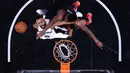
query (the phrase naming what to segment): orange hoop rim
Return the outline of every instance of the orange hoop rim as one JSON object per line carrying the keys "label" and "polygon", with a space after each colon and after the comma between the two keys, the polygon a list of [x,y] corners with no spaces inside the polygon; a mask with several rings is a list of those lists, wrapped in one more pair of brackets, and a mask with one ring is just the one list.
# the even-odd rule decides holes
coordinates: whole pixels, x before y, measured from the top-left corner
{"label": "orange hoop rim", "polygon": [[55,54],[54,50],[55,50],[57,44],[58,44],[63,41],[68,42],[70,42],[75,46],[76,50],[76,54],[74,58],[69,62],[66,63],[71,63],[77,58],[78,52],[77,46],[71,41],[69,40],[62,40],[58,41],[55,45],[53,49],[53,55],[56,61],[60,63],[65,63],[60,61],[56,58]]}

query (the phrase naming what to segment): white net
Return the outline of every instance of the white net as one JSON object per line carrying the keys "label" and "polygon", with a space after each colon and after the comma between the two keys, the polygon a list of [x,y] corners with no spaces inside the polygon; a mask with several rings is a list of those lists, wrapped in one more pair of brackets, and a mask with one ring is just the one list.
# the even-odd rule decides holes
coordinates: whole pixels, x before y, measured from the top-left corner
{"label": "white net", "polygon": [[78,52],[77,49],[76,45],[72,42],[71,41],[61,40],[63,41],[59,41],[55,46],[53,50],[54,57],[60,62],[66,63],[71,62],[76,58]]}

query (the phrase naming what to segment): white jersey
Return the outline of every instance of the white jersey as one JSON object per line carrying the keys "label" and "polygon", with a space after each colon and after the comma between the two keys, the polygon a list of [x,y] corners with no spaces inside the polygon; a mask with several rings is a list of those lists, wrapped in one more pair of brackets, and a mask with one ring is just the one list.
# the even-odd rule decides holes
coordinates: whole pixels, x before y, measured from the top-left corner
{"label": "white jersey", "polygon": [[[66,28],[62,28],[58,26],[53,27],[55,28],[55,30],[53,29],[49,28],[45,33],[45,34],[40,37],[40,39],[49,39],[62,38],[66,38],[70,35],[66,34],[68,33],[64,34],[61,32],[57,32],[57,33],[54,31],[58,29],[59,30],[67,32],[68,30]],[[39,34],[40,31],[43,30],[39,25],[38,28],[37,34]],[[49,22],[48,20],[47,25]]]}

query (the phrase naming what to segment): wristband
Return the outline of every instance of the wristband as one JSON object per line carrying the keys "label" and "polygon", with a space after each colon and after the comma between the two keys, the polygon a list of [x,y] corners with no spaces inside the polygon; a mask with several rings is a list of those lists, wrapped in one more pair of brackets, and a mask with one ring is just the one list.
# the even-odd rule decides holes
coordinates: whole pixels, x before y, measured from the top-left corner
{"label": "wristband", "polygon": [[99,41],[97,40],[94,42],[97,43]]}

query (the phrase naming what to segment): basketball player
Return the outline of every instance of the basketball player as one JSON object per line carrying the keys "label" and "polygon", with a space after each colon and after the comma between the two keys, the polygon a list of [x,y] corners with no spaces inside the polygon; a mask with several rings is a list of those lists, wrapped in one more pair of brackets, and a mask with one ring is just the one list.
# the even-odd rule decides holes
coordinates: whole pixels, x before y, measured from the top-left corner
{"label": "basketball player", "polygon": [[45,34],[46,30],[50,28],[52,29],[56,26],[66,25],[71,24],[73,24],[80,28],[80,29],[84,31],[89,35],[92,40],[94,40],[94,41],[97,45],[99,47],[102,49],[103,45],[101,41],[99,41],[91,31],[85,26],[86,24],[86,20],[84,19],[74,21],[70,22],[63,21],[63,17],[64,18],[66,14],[67,17],[67,15],[64,9],[62,9],[58,11],[56,16],[54,16],[54,18],[47,24],[49,25],[46,25],[44,29],[40,31],[41,32],[37,35],[37,39],[41,37],[39,36],[43,36],[41,35]]}
{"label": "basketball player", "polygon": [[[69,31],[65,28],[64,28],[57,26],[53,26],[55,27],[51,26],[53,27],[49,28],[46,30],[44,35],[40,36],[40,39],[48,39],[61,38],[65,38],[69,37],[68,32]],[[36,24],[35,22],[33,26],[36,30],[37,28],[37,34],[39,34],[39,32],[43,30],[46,25],[48,25],[49,21],[49,19],[44,18],[47,16],[44,14],[47,14],[43,12],[47,10],[45,10],[41,9],[43,10],[38,9],[36,12],[40,15],[40,19],[39,17],[36,21]],[[61,21],[63,22],[57,22],[53,25],[61,24],[59,25],[67,24],[71,24],[71,22],[67,22]],[[57,33],[56,30],[60,30],[61,32],[58,31]],[[53,28],[53,29],[52,30],[52,28]],[[64,33],[63,34],[63,32],[64,32]]]}

